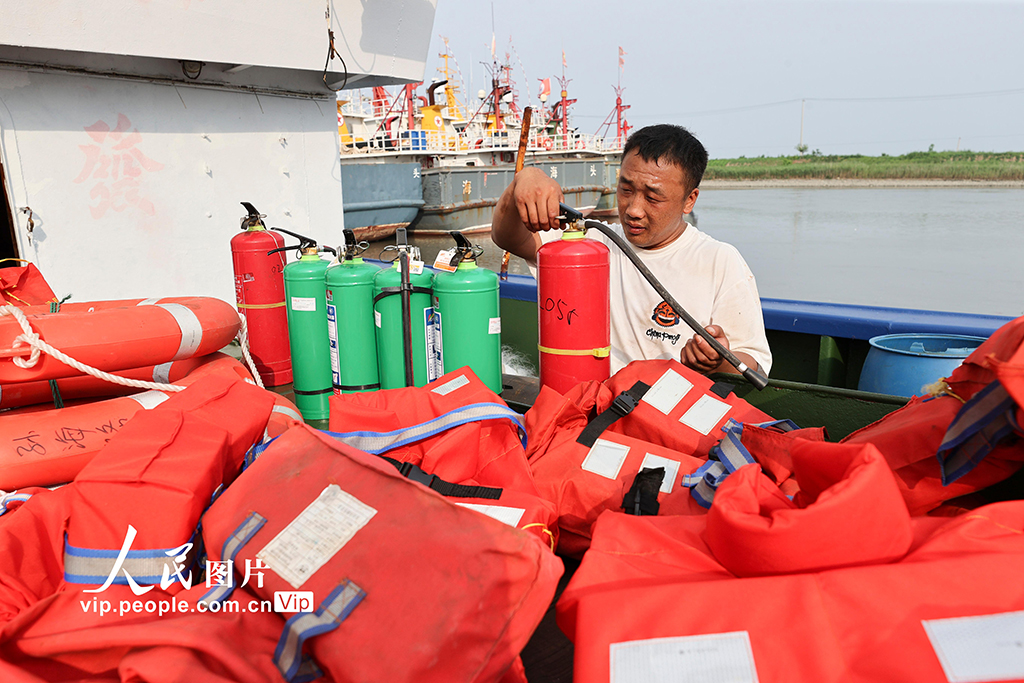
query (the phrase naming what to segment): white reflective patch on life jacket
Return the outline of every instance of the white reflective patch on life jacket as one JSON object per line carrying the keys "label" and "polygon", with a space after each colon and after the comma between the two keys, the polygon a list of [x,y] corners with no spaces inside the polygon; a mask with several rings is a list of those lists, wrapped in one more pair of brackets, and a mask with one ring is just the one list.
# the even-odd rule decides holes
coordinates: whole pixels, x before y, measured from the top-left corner
{"label": "white reflective patch on life jacket", "polygon": [[679,421],[704,435],[708,435],[711,431],[727,414],[732,406],[709,395],[703,395],[680,417]]}
{"label": "white reflective patch on life jacket", "polygon": [[617,479],[620,470],[630,450],[628,446],[601,439],[597,439],[581,465],[582,469],[612,480]]}
{"label": "white reflective patch on life jacket", "polygon": [[667,416],[689,392],[694,387],[691,382],[671,369],[664,373],[646,393],[641,400],[647,403]]}
{"label": "white reflective patch on life jacket", "polygon": [[758,679],[748,632],[740,631],[727,633],[661,638],[616,643],[610,644],[610,683],[673,683],[680,680],[695,681],[728,681],[732,683],[757,683]]}
{"label": "white reflective patch on life jacket", "polygon": [[444,396],[470,383],[468,379],[464,374],[459,376],[431,390],[434,393]]}
{"label": "white reflective patch on life jacket", "polygon": [[168,394],[161,391],[152,390],[129,396],[129,398],[139,403],[143,408],[148,410],[154,408],[169,398]]}
{"label": "white reflective patch on life jacket", "polygon": [[998,614],[927,620],[923,620],[922,624],[947,678],[952,683],[970,683],[1024,678],[1024,660],[1020,655],[1020,643],[1024,641],[1024,611]]}
{"label": "white reflective patch on life jacket", "polygon": [[672,493],[674,484],[680,468],[680,462],[653,454],[647,453],[637,472],[641,471],[645,468],[656,468],[661,467],[665,468],[665,476],[659,491],[666,494]]}
{"label": "white reflective patch on life jacket", "polygon": [[512,527],[516,528],[525,513],[525,509],[503,506],[456,502],[456,505],[476,511]]}
{"label": "white reflective patch on life jacket", "polygon": [[376,514],[377,510],[365,504],[335,484],[331,484],[291,522],[255,555],[294,588],[298,588],[314,573],[325,564]]}

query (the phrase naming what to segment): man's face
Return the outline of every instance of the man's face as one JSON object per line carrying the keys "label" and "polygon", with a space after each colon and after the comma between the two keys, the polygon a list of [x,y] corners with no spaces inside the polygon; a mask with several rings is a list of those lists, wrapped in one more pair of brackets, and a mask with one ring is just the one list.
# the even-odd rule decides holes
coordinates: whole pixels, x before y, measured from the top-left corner
{"label": "man's face", "polygon": [[633,150],[622,161],[617,188],[617,199],[619,216],[625,236],[636,248],[650,249],[665,246],[682,234],[686,226],[683,215],[691,212],[699,193],[698,189],[689,190],[689,182],[682,168],[663,159],[655,161],[646,161]]}

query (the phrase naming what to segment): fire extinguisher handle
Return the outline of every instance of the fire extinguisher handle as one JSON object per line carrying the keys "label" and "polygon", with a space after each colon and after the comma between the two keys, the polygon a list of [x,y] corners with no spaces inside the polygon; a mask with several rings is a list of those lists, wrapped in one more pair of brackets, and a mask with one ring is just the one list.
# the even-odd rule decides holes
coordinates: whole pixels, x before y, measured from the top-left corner
{"label": "fire extinguisher handle", "polygon": [[619,248],[657,292],[664,299],[695,333],[699,335],[725,360],[737,368],[744,377],[758,390],[764,389],[768,383],[767,378],[745,364],[712,336],[689,314],[657,279],[649,269],[639,258],[625,239],[614,232],[609,226],[595,220],[585,220],[584,227],[588,229],[595,229],[604,234]]}

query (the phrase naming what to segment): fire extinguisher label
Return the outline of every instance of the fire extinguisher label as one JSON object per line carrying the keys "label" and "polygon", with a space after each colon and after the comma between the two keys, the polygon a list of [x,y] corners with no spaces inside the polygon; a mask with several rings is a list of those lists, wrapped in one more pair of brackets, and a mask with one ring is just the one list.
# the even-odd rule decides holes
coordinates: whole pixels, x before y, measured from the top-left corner
{"label": "fire extinguisher label", "polygon": [[[336,306],[329,304],[326,307],[327,313],[331,364],[333,381],[334,385],[341,385],[340,368],[340,357],[338,345],[338,338],[336,312]],[[330,294],[330,289],[327,293]]]}
{"label": "fire extinguisher label", "polygon": [[315,312],[317,309],[316,302],[317,304],[316,298],[312,297],[291,297],[291,309],[295,311],[300,311]]}
{"label": "fire extinguisher label", "polygon": [[433,308],[424,308],[425,322],[426,366],[428,382],[436,380],[444,374],[442,343],[442,330],[441,313]]}
{"label": "fire extinguisher label", "polygon": [[490,318],[488,326],[488,334],[501,334],[501,320],[500,316],[495,318]]}
{"label": "fire extinguisher label", "polygon": [[374,312],[375,320],[375,324],[377,328],[381,328],[382,326],[382,317],[380,312],[375,310]]}

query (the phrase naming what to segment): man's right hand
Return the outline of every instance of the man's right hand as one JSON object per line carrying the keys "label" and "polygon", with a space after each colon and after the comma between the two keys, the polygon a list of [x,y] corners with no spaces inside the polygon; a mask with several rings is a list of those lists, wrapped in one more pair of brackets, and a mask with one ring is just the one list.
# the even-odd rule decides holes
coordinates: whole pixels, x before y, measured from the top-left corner
{"label": "man's right hand", "polygon": [[561,227],[557,218],[560,213],[559,203],[565,200],[560,185],[537,167],[529,167],[522,170],[515,178],[512,185],[514,203],[521,221],[532,233]]}
{"label": "man's right hand", "polygon": [[523,169],[501,195],[493,212],[491,237],[496,245],[532,263],[536,263],[536,252],[540,245],[539,231],[559,228],[560,224],[557,218],[560,212],[558,204],[565,199],[558,183],[538,168],[530,167]]}

